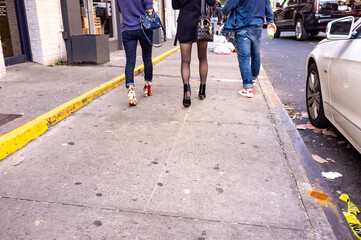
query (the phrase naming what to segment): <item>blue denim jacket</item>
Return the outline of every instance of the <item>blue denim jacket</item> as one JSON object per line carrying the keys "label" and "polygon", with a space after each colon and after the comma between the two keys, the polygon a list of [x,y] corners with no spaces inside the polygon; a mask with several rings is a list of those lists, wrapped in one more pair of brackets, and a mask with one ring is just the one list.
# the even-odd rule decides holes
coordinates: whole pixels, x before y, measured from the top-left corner
{"label": "blue denim jacket", "polygon": [[274,18],[270,0],[229,0],[226,4],[222,9],[222,14],[226,16],[229,15],[224,27],[224,31],[229,32],[236,32],[242,29],[250,27],[262,28],[266,16],[267,23],[272,23]]}

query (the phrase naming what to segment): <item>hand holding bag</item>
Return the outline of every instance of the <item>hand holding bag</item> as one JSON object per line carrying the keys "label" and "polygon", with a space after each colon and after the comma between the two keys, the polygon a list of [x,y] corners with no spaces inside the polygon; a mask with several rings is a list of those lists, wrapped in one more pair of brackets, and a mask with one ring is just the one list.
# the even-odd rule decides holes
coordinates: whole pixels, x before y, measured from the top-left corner
{"label": "hand holding bag", "polygon": [[[166,32],[158,15],[156,14],[154,10],[151,13],[145,12],[145,14],[140,16],[141,28],[145,36],[150,44],[155,47],[161,47],[166,41]],[[152,31],[157,29],[161,28],[162,28],[164,34],[164,38],[162,43],[159,45],[154,45],[152,42],[145,33],[145,31]]]}
{"label": "hand holding bag", "polygon": [[201,5],[201,16],[198,21],[196,33],[197,39],[197,41],[212,42],[213,42],[213,27],[209,17],[207,17],[205,9],[206,5],[205,0],[202,0]]}

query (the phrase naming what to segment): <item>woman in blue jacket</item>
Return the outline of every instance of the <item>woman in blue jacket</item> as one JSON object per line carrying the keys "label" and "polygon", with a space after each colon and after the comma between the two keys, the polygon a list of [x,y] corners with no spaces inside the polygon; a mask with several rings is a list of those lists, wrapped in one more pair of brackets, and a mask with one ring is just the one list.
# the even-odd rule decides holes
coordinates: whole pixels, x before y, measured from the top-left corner
{"label": "woman in blue jacket", "polygon": [[[183,103],[184,107],[189,107],[191,104],[191,88],[189,83],[190,77],[190,68],[192,45],[196,40],[196,28],[198,20],[201,15],[201,0],[172,0],[172,7],[176,10],[180,10],[179,16],[177,22],[178,23],[177,30],[177,38],[180,43],[181,53],[181,73],[184,86]],[[207,51],[207,42],[197,42],[199,65],[199,71],[201,83],[200,82],[199,96],[198,96],[200,100],[203,100],[206,96],[205,92],[206,88],[206,81],[208,72]],[[209,6],[213,6],[216,2],[216,0],[206,0],[206,2]]]}
{"label": "woman in blue jacket", "polygon": [[[125,70],[126,86],[128,90],[128,101],[130,106],[136,106],[137,102],[135,93],[134,74],[136,59],[137,44],[139,40],[142,51],[142,56],[144,64],[145,81],[145,85],[143,89],[145,97],[152,95],[151,85],[153,76],[152,53],[152,46],[146,38],[141,29],[140,16],[147,12],[153,12],[153,0],[117,0],[117,5],[118,9],[122,14],[122,19],[121,28],[123,44],[125,49],[126,57],[126,66]],[[152,39],[152,31],[147,31],[146,33],[149,39]]]}

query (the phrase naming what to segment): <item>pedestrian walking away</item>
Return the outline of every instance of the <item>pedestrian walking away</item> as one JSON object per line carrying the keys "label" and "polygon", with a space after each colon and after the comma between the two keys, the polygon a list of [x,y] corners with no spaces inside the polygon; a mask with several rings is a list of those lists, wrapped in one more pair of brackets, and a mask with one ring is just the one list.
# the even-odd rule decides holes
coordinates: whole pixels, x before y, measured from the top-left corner
{"label": "pedestrian walking away", "polygon": [[[200,85],[198,99],[203,100],[206,96],[205,92],[206,90],[206,81],[208,72],[207,51],[207,42],[196,41],[196,29],[198,21],[201,15],[201,0],[172,0],[172,6],[174,10],[180,10],[179,16],[177,22],[177,33],[176,37],[180,43],[181,53],[181,72],[182,80],[184,85],[183,100],[183,105],[188,108],[191,104],[191,88],[189,83],[190,77],[190,70],[191,56],[192,46],[194,42],[197,42],[199,65]],[[206,0],[206,2],[209,6],[213,6],[216,2],[216,0]]]}
{"label": "pedestrian walking away", "polygon": [[222,14],[228,17],[223,29],[226,32],[235,32],[235,45],[237,52],[239,66],[243,82],[243,88],[239,92],[240,95],[250,98],[254,97],[253,85],[257,80],[261,65],[260,46],[263,25],[265,21],[265,17],[266,15],[267,29],[273,29],[274,33],[276,31],[276,27],[273,21],[273,11],[269,0],[229,0],[222,9]]}
{"label": "pedestrian walking away", "polygon": [[[153,0],[117,0],[117,5],[118,9],[122,14],[121,30],[123,43],[126,55],[126,63],[125,72],[126,86],[128,90],[128,101],[130,106],[137,106],[137,101],[135,93],[134,72],[136,61],[137,42],[139,41],[142,51],[142,57],[144,64],[144,75],[145,83],[143,88],[145,97],[153,95],[151,87],[153,76],[152,53],[152,45],[148,41],[141,28],[140,17],[142,15],[146,12],[150,13],[153,12]],[[145,31],[145,33],[149,39],[152,39],[153,35],[152,31]]]}

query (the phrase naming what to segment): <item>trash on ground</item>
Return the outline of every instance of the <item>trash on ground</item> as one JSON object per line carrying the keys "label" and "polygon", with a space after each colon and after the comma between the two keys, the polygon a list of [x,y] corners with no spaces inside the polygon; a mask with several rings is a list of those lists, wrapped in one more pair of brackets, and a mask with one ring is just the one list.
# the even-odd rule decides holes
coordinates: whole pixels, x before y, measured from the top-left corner
{"label": "trash on ground", "polygon": [[308,118],[308,113],[306,112],[297,112],[292,116],[291,117],[293,121],[295,118],[300,119],[308,119],[309,117]]}
{"label": "trash on ground", "polygon": [[299,124],[301,125],[297,125],[296,128],[296,129],[300,130],[315,129],[317,128],[315,127],[311,124]]}
{"label": "trash on ground", "polygon": [[350,199],[348,195],[346,194],[342,194],[340,197],[340,199],[348,204],[348,208],[347,212],[343,212],[343,213],[351,228],[355,235],[358,239],[361,239],[361,223],[357,218],[357,217],[360,213],[360,211],[354,203],[350,201]]}
{"label": "trash on ground", "polygon": [[22,156],[14,156],[12,159],[12,165],[15,166],[19,165],[25,158]]}
{"label": "trash on ground", "polygon": [[304,118],[308,119],[309,117],[307,112],[301,112],[301,118],[300,116],[301,119]]}
{"label": "trash on ground", "polygon": [[341,174],[337,172],[322,172],[322,176],[328,179],[329,179],[333,180],[337,178],[342,177],[342,174]]}
{"label": "trash on ground", "polygon": [[214,41],[208,44],[208,51],[213,52],[219,55],[219,54],[228,55],[232,53],[235,49],[234,45],[230,42],[229,43],[227,39],[225,36],[221,36],[215,35],[214,37]]}
{"label": "trash on ground", "polygon": [[336,143],[340,144],[344,144],[348,142],[346,141],[339,141]]}

